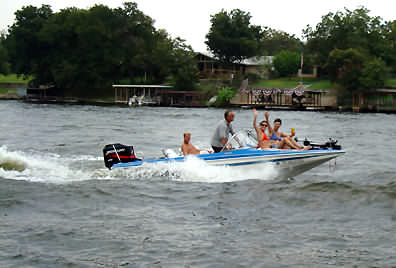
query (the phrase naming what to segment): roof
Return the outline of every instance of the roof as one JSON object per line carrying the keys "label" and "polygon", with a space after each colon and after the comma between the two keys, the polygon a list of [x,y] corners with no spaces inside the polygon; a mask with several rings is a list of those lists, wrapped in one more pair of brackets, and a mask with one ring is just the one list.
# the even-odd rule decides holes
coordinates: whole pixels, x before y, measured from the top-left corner
{"label": "roof", "polygon": [[[240,64],[250,66],[254,66],[266,64],[272,64],[274,57],[275,56],[255,56],[248,58],[241,61],[240,63],[236,61],[233,63],[237,64]],[[202,52],[198,52],[197,55],[202,55],[211,59],[215,61],[218,61],[217,57],[214,56],[209,53]]]}
{"label": "roof", "polygon": [[376,92],[389,93],[396,93],[396,89],[376,89]]}
{"label": "roof", "polygon": [[161,91],[160,94],[176,94],[193,95],[198,95],[202,94],[198,91],[182,91],[172,90],[169,90],[165,91]]}
{"label": "roof", "polygon": [[113,88],[172,88],[171,86],[161,85],[112,85]]}
{"label": "roof", "polygon": [[251,57],[242,61],[241,64],[253,66],[256,65],[271,64],[273,61],[274,56],[253,56],[255,57]]}

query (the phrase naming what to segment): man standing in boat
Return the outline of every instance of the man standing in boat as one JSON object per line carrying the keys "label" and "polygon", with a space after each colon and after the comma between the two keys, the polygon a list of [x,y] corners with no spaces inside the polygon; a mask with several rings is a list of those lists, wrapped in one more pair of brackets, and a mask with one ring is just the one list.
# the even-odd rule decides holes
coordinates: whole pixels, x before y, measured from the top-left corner
{"label": "man standing in boat", "polygon": [[[232,126],[231,122],[235,119],[235,114],[230,110],[226,110],[224,114],[224,120],[221,120],[217,125],[214,133],[211,140],[211,145],[215,153],[216,153],[220,152],[227,143],[228,141],[228,136],[230,135],[234,135],[235,133]],[[224,148],[226,151],[226,149],[230,149],[231,145],[229,145],[230,148]]]}

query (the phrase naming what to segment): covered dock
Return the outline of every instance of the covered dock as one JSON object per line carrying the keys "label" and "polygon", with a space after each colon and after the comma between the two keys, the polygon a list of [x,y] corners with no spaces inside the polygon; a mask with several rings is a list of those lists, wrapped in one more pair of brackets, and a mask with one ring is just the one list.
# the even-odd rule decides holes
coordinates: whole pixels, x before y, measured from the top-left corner
{"label": "covered dock", "polygon": [[161,96],[160,92],[164,90],[168,90],[172,88],[171,86],[159,85],[113,85],[115,97],[115,103],[122,104],[131,104],[131,102],[136,101],[137,104],[142,105],[161,105]]}

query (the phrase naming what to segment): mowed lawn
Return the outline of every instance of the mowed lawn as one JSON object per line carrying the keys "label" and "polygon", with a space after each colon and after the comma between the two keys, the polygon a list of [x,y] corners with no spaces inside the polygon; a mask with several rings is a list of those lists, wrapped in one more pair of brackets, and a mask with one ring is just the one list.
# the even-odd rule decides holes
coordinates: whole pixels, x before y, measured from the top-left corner
{"label": "mowed lawn", "polygon": [[301,80],[300,78],[277,78],[279,79],[262,80],[251,84],[251,86],[273,88],[294,88],[299,85],[300,82],[303,82],[304,85],[309,85],[309,89],[327,90],[336,88],[336,86],[328,80],[317,79],[307,78]]}
{"label": "mowed lawn", "polygon": [[391,78],[393,79],[389,79],[385,82],[385,86],[396,86],[396,78]]}
{"label": "mowed lawn", "polygon": [[32,78],[24,79],[23,80],[23,76],[17,77],[17,75],[16,74],[2,75],[0,73],[0,83],[25,83],[27,84],[30,80]]}

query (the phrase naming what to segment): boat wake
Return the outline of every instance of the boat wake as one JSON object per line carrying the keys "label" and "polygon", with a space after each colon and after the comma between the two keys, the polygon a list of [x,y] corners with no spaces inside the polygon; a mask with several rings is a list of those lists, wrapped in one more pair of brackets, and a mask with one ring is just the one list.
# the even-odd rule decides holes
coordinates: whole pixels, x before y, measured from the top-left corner
{"label": "boat wake", "polygon": [[264,180],[270,180],[277,177],[277,171],[272,164],[269,163],[258,165],[253,169],[246,169],[234,167],[220,166],[210,166],[205,162],[194,157],[188,157],[185,162],[175,162],[144,165],[134,168],[121,168],[110,170],[103,168],[103,157],[91,156],[66,157],[51,153],[11,151],[5,146],[0,146],[0,178],[19,180],[24,180],[33,182],[56,183],[66,183],[90,180],[120,180],[124,179],[131,180],[166,180],[182,182],[220,183],[253,179]]}
{"label": "boat wake", "polygon": [[64,158],[56,154],[44,154],[37,152],[29,152],[29,153],[18,151],[9,151],[6,146],[0,146],[0,177],[6,179],[23,180],[36,182],[62,183],[92,179],[92,174],[83,170],[80,166],[81,166],[82,161],[89,161],[94,159],[90,156],[83,156],[78,159],[72,158]]}
{"label": "boat wake", "polygon": [[254,169],[247,169],[235,167],[223,166],[212,166],[204,161],[192,156],[187,158],[185,162],[173,162],[150,164],[132,168],[119,168],[109,171],[113,177],[124,178],[139,180],[146,180],[150,178],[157,178],[183,182],[192,182],[219,183],[254,179],[263,180],[270,180],[275,179],[278,175],[277,171],[271,163],[265,163],[261,165],[257,165]]}

